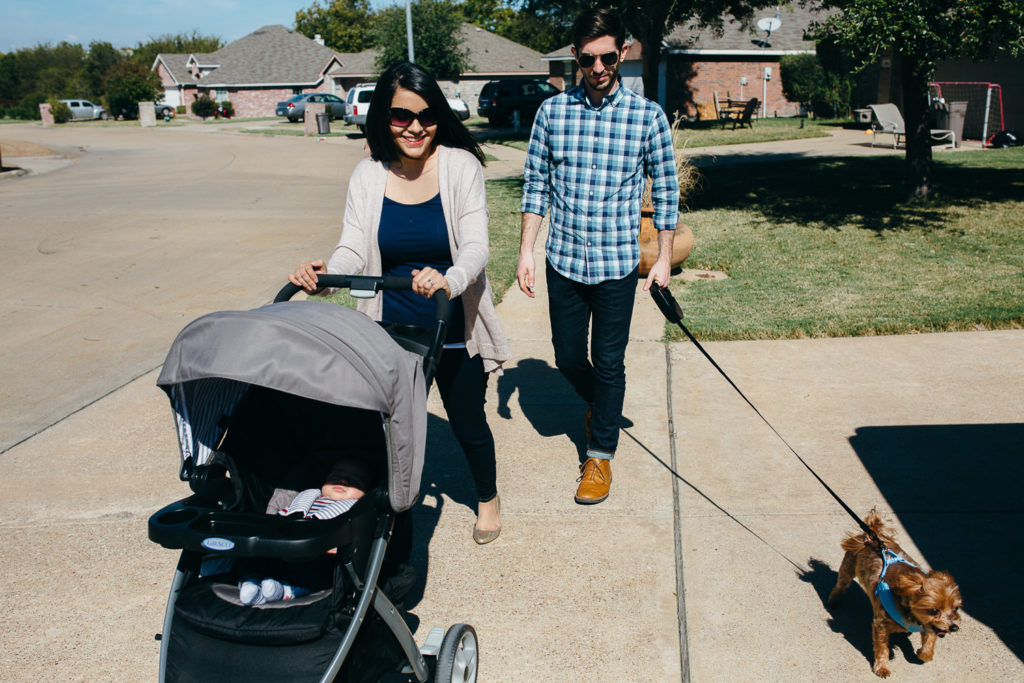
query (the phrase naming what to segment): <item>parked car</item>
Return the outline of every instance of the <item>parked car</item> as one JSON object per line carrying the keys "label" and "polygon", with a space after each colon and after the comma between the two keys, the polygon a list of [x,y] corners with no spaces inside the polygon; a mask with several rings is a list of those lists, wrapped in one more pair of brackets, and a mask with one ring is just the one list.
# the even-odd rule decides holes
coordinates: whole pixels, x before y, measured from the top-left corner
{"label": "parked car", "polygon": [[163,118],[174,117],[176,114],[176,107],[163,103],[155,103],[155,114],[156,118]]}
{"label": "parked car", "polygon": [[504,125],[511,124],[517,112],[520,121],[526,121],[534,117],[541,103],[546,99],[560,92],[556,87],[544,80],[515,78],[492,81],[485,84],[481,90],[478,103],[478,114],[487,118],[492,125]]}
{"label": "parked car", "polygon": [[470,117],[470,110],[468,104],[463,100],[459,98],[446,98],[449,105],[460,120],[464,121]]}
{"label": "parked car", "polygon": [[60,102],[67,104],[71,111],[73,120],[108,120],[109,114],[102,106],[94,104],[88,100],[76,99],[62,99]]}
{"label": "parked car", "polygon": [[306,103],[325,103],[325,110],[329,115],[331,119],[343,119],[347,109],[345,101],[335,95],[324,93],[304,93],[293,97],[283,102],[278,102],[275,111],[276,115],[287,117],[290,122],[296,122],[304,119]]}
{"label": "parked car", "polygon": [[371,83],[369,84],[358,84],[352,87],[348,92],[346,98],[347,111],[345,117],[346,123],[358,126],[365,134],[366,117],[369,110],[369,104],[376,84]]}
{"label": "parked car", "polygon": [[[352,125],[356,125],[365,133],[366,116],[369,110],[369,104],[376,84],[359,84],[350,89],[346,98],[348,112],[345,117],[346,122]],[[449,105],[461,121],[469,118],[470,114],[469,106],[464,100],[457,98],[446,98]]]}

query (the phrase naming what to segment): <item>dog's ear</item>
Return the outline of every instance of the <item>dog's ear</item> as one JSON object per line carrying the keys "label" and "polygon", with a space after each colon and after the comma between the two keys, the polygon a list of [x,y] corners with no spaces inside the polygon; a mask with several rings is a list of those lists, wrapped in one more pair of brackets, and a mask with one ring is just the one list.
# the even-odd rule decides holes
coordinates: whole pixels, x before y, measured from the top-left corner
{"label": "dog's ear", "polygon": [[896,579],[894,587],[898,593],[905,595],[915,592],[923,591],[925,575],[915,572],[902,572]]}

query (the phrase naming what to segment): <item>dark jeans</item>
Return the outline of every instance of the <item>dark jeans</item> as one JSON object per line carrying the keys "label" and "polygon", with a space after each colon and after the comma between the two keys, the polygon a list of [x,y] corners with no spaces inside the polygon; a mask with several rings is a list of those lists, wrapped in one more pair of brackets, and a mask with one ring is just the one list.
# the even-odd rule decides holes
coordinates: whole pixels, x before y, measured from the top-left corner
{"label": "dark jeans", "polygon": [[435,382],[447,414],[450,425],[463,451],[473,477],[478,501],[485,502],[492,500],[497,493],[496,482],[495,446],[493,436],[486,419],[484,405],[488,378],[479,355],[470,358],[466,350],[457,348],[443,350],[435,378]]}
{"label": "dark jeans", "polygon": [[[609,280],[593,285],[579,283],[562,276],[547,262],[546,269],[552,336],[556,365],[582,399],[592,406],[591,437],[587,449],[613,455],[617,447],[625,389],[625,357],[638,277],[638,269],[620,280]],[[592,326],[592,337],[588,354],[588,335]]]}

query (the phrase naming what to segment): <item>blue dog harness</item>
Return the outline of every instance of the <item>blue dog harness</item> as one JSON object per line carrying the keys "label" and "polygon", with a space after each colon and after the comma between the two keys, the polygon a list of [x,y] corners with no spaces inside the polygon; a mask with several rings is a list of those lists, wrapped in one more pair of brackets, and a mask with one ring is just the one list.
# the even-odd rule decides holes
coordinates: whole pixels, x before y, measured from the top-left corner
{"label": "blue dog harness", "polygon": [[923,628],[917,625],[908,624],[899,611],[893,598],[890,587],[884,579],[887,570],[891,565],[902,563],[915,567],[916,565],[887,548],[883,548],[882,552],[883,566],[879,581],[875,590],[875,595],[880,601],[887,614],[900,626],[910,632],[921,632]]}

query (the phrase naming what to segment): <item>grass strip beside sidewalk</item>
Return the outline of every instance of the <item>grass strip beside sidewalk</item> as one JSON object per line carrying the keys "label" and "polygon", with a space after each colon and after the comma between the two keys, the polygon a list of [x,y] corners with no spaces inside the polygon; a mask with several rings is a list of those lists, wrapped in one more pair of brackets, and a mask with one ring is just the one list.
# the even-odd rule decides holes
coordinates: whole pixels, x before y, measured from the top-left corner
{"label": "grass strip beside sidewalk", "polygon": [[[700,340],[763,339],[891,334],[1024,326],[1024,234],[1024,149],[962,152],[935,160],[934,177],[939,196],[930,202],[903,202],[904,159],[896,157],[823,159],[712,169],[705,173],[701,193],[690,199],[691,210],[682,216],[695,233],[695,247],[685,267],[725,271],[729,279],[688,283],[674,277],[671,288],[685,311],[687,325]],[[488,272],[497,299],[514,281],[519,239],[521,179],[488,181],[488,198],[491,214],[491,261]],[[671,339],[683,338],[676,327],[666,329]]]}
{"label": "grass strip beside sidewalk", "polygon": [[[945,156],[934,163],[935,200],[916,203],[903,202],[904,159],[881,157],[813,160],[707,170],[702,193],[691,200],[692,211],[683,217],[695,232],[695,247],[685,266],[727,272],[729,279],[686,283],[676,278],[671,286],[686,314],[689,327],[700,340],[761,339],[892,334],[1024,327],[1024,250],[1020,249],[1024,214],[1024,150],[988,150]],[[680,331],[669,328],[670,339],[683,338]]]}

